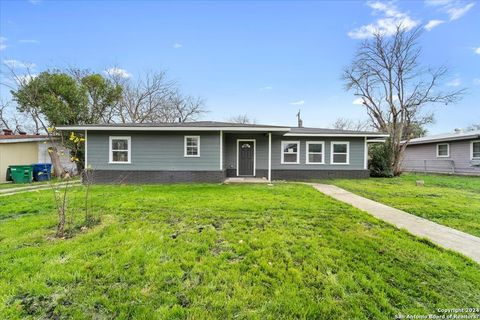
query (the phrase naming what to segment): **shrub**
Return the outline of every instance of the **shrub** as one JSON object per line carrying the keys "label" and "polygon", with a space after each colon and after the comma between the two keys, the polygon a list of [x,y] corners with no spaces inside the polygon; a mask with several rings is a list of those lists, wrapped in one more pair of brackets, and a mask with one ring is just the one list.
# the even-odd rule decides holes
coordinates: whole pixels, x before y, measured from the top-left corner
{"label": "shrub", "polygon": [[392,152],[388,142],[384,143],[377,143],[369,145],[369,154],[370,158],[369,163],[370,177],[393,177],[394,175],[392,167]]}

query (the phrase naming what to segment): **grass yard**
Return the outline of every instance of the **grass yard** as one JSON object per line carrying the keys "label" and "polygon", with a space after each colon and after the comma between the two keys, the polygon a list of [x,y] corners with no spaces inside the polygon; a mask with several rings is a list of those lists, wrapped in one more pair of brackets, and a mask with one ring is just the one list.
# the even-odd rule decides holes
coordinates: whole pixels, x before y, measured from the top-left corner
{"label": "grass yard", "polygon": [[[437,308],[477,307],[480,300],[480,265],[457,254],[442,249],[383,223],[360,211],[322,195],[309,186],[293,184],[259,185],[197,185],[144,186],[93,186],[92,193],[94,206],[102,212],[102,223],[92,229],[80,232],[68,240],[53,239],[56,217],[50,191],[43,191],[1,198],[0,215],[0,318],[49,318],[108,319],[112,318],[171,319],[391,319],[398,314],[433,314]],[[70,200],[71,206],[81,201],[81,187],[73,189]]]}
{"label": "grass yard", "polygon": [[[362,180],[334,180],[325,182],[333,184],[365,197],[391,206],[430,220],[471,234],[480,237],[480,177],[410,174],[405,174],[398,178],[373,178]],[[416,186],[416,180],[425,180],[425,186]]]}

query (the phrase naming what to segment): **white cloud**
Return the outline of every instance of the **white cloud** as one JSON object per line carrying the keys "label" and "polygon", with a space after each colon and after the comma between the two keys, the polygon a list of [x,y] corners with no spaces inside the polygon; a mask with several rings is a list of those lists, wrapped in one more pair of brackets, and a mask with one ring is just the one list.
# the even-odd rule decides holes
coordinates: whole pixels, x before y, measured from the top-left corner
{"label": "white cloud", "polygon": [[428,31],[430,31],[434,28],[438,26],[443,23],[445,22],[442,20],[430,20],[425,26],[424,28]]}
{"label": "white cloud", "polygon": [[129,73],[124,69],[119,68],[115,67],[113,67],[104,71],[104,73],[113,76],[117,76],[123,78],[127,78],[131,77],[131,74]]}
{"label": "white cloud", "polygon": [[361,98],[357,98],[353,100],[352,103],[352,104],[357,105],[363,105],[363,99]]}
{"label": "white cloud", "polygon": [[305,101],[303,100],[298,100],[300,101],[296,101],[289,103],[292,105],[304,105],[305,103]]}
{"label": "white cloud", "polygon": [[273,89],[273,87],[271,86],[265,86],[261,88],[260,87],[260,91],[268,91]]}
{"label": "white cloud", "polygon": [[480,78],[474,78],[473,80],[473,84],[476,85],[480,85]]}
{"label": "white cloud", "polygon": [[440,11],[444,12],[449,15],[449,20],[452,21],[456,20],[464,16],[467,12],[471,10],[475,4],[474,2],[467,3],[466,1],[458,0],[426,0],[425,3],[430,6],[434,6],[439,7]]}
{"label": "white cloud", "polygon": [[24,62],[12,59],[8,60],[3,60],[3,63],[9,67],[13,69],[15,68],[16,69],[22,68],[26,69],[31,68],[35,68],[36,65],[33,63]]}
{"label": "white cloud", "polygon": [[178,43],[174,43],[173,46],[173,48],[178,49],[178,48],[182,48],[184,46],[182,44]]}
{"label": "white cloud", "polygon": [[7,38],[3,37],[0,36],[0,51],[6,49],[7,47],[7,43],[6,45]]}
{"label": "white cloud", "polygon": [[37,44],[40,42],[38,40],[30,39],[22,39],[17,42],[22,43]]}
{"label": "white cloud", "polygon": [[442,6],[447,5],[453,2],[455,0],[426,0],[425,3],[430,6]]}
{"label": "white cloud", "polygon": [[381,14],[382,16],[374,22],[370,24],[364,25],[348,32],[348,36],[354,39],[363,39],[370,38],[376,31],[387,36],[393,35],[396,31],[397,26],[400,25],[405,30],[410,30],[418,25],[419,21],[413,19],[406,13],[401,11],[391,2],[370,1],[366,4],[373,9],[373,14]]}
{"label": "white cloud", "polygon": [[480,55],[480,47],[479,47],[475,49],[475,53]]}
{"label": "white cloud", "polygon": [[456,20],[460,18],[466,14],[475,4],[476,3],[470,3],[464,6],[455,6],[447,9],[447,14],[448,12],[451,21]]}
{"label": "white cloud", "polygon": [[460,86],[461,84],[461,80],[460,78],[456,78],[447,83],[447,86],[456,87]]}

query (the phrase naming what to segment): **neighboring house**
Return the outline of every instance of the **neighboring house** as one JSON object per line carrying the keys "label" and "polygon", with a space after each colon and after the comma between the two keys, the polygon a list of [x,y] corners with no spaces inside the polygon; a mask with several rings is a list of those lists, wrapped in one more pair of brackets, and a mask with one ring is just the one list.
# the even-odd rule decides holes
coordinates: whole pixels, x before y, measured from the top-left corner
{"label": "neighboring house", "polygon": [[436,135],[409,140],[402,166],[404,171],[429,172],[475,175],[480,175],[480,130],[463,132],[457,129],[454,133]]}
{"label": "neighboring house", "polygon": [[[0,183],[6,182],[6,174],[7,168],[11,165],[28,165],[36,163],[50,163],[51,161],[47,149],[50,145],[49,138],[45,135],[29,135],[23,134],[19,135],[5,134],[0,134]],[[61,162],[65,169],[69,171],[76,170],[75,166],[69,160],[70,156],[68,150],[62,149],[63,156],[60,157]]]}
{"label": "neighboring house", "polygon": [[92,168],[95,182],[121,183],[194,182],[192,181],[221,182],[227,177],[259,177],[271,180],[303,180],[317,178],[359,178],[368,177],[367,162],[368,158],[367,145],[369,138],[385,137],[385,135],[373,132],[348,131],[329,129],[294,127],[202,121],[202,122],[149,124],[127,124],[60,126],[57,130],[84,132],[86,139],[85,159],[87,167]]}

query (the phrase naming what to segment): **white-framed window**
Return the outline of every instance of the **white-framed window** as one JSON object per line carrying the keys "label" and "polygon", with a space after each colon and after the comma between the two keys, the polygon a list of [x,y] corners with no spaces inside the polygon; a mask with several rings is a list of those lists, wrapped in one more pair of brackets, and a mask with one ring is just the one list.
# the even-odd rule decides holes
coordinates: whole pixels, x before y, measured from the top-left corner
{"label": "white-framed window", "polygon": [[300,142],[298,141],[282,141],[281,144],[281,163],[284,164],[299,164],[300,160],[299,158],[300,150]]}
{"label": "white-framed window", "polygon": [[109,163],[116,164],[127,164],[131,163],[131,137],[127,136],[109,136]]}
{"label": "white-framed window", "polygon": [[307,141],[306,144],[306,164],[324,164],[324,142],[322,141]]}
{"label": "white-framed window", "polygon": [[331,164],[349,164],[349,142],[337,141],[332,141],[331,144]]}
{"label": "white-framed window", "polygon": [[449,144],[447,143],[439,143],[441,144],[437,144],[436,152],[437,152],[436,156],[439,157],[449,157]]}
{"label": "white-framed window", "polygon": [[480,140],[478,141],[472,141],[471,144],[471,159],[474,160],[480,160]]}
{"label": "white-framed window", "polygon": [[200,157],[200,136],[185,136],[184,139],[184,157]]}

